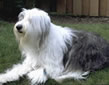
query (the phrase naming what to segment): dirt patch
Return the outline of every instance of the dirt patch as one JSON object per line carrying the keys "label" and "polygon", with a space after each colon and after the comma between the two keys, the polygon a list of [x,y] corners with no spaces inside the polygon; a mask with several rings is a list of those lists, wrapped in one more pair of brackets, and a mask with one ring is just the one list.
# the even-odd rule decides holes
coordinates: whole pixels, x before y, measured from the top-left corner
{"label": "dirt patch", "polygon": [[71,24],[75,24],[78,23],[76,24],[87,23],[85,24],[90,23],[88,24],[95,23],[109,23],[109,17],[78,17],[64,16],[51,16],[52,21],[56,22],[57,23],[64,24],[64,23],[68,24],[67,23]]}

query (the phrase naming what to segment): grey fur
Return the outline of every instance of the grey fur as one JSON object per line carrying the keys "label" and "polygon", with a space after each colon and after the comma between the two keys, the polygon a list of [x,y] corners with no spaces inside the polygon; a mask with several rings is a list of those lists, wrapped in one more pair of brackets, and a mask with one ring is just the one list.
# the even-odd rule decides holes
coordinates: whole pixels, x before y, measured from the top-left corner
{"label": "grey fur", "polygon": [[98,35],[88,32],[80,31],[74,31],[73,33],[78,37],[73,37],[73,43],[71,47],[69,43],[66,43],[68,47],[68,49],[69,51],[65,53],[64,59],[63,60],[65,68],[65,69],[70,71],[71,70],[78,70],[89,71],[93,71],[104,68],[104,67],[109,66],[109,45],[107,41],[102,38]]}

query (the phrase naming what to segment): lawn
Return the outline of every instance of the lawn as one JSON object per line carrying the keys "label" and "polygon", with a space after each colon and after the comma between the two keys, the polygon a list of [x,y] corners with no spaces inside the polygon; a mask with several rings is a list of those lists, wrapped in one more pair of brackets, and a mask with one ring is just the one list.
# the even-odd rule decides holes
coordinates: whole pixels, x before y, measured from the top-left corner
{"label": "lawn", "polygon": [[[0,73],[1,73],[7,69],[7,68],[11,68],[13,64],[15,64],[21,61],[20,52],[17,45],[13,32],[13,29],[14,23],[12,23],[0,21]],[[85,80],[78,81],[76,80],[66,80],[62,82],[64,83],[60,84],[58,83],[53,80],[49,79],[45,85],[109,85],[109,68],[105,68],[105,69],[91,73],[87,79]],[[60,23],[54,22],[57,24],[64,26],[66,26],[80,30],[84,30],[98,33],[99,34],[107,40],[109,41],[109,24],[102,23],[101,25],[100,23],[94,24],[95,23],[91,24],[70,24]],[[18,81],[12,82],[5,85],[29,85],[29,82],[27,78],[25,77],[22,78]]]}

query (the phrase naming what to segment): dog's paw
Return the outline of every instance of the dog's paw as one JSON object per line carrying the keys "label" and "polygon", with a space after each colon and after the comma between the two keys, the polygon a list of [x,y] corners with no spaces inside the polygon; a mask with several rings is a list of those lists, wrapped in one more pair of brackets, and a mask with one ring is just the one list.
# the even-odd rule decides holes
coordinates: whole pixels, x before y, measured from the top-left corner
{"label": "dog's paw", "polygon": [[0,85],[3,85],[1,84],[6,83],[5,77],[6,78],[4,74],[0,74]]}
{"label": "dog's paw", "polygon": [[82,76],[85,77],[89,75],[90,71],[87,71],[83,73]]}
{"label": "dog's paw", "polygon": [[87,79],[87,75],[91,72],[88,71],[86,72],[72,72],[59,76],[55,78],[54,78],[57,82],[61,82],[65,79],[69,79],[70,77],[70,79],[79,80],[83,80]]}
{"label": "dog's paw", "polygon": [[87,71],[79,74],[78,72],[79,76],[78,74],[75,79],[79,80],[83,80],[87,79],[88,75],[90,72],[91,71]]}
{"label": "dog's paw", "polygon": [[44,71],[44,69],[40,68],[42,69],[39,69],[32,71],[26,75],[28,76],[28,77],[31,81],[32,85],[35,85],[45,83],[47,79],[47,77]]}

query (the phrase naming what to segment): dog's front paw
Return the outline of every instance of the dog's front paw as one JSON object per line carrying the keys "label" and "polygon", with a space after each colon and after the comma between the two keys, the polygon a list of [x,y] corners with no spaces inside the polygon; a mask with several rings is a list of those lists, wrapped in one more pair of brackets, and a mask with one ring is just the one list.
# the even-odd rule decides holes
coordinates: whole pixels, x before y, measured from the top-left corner
{"label": "dog's front paw", "polygon": [[37,85],[38,84],[45,83],[47,79],[47,75],[45,74],[44,69],[41,68],[36,70],[29,72],[31,73],[28,73],[27,77],[28,75],[28,77],[31,81],[32,85],[36,84]]}
{"label": "dog's front paw", "polygon": [[0,74],[0,85],[3,85],[3,83],[6,83],[6,79],[5,74]]}

